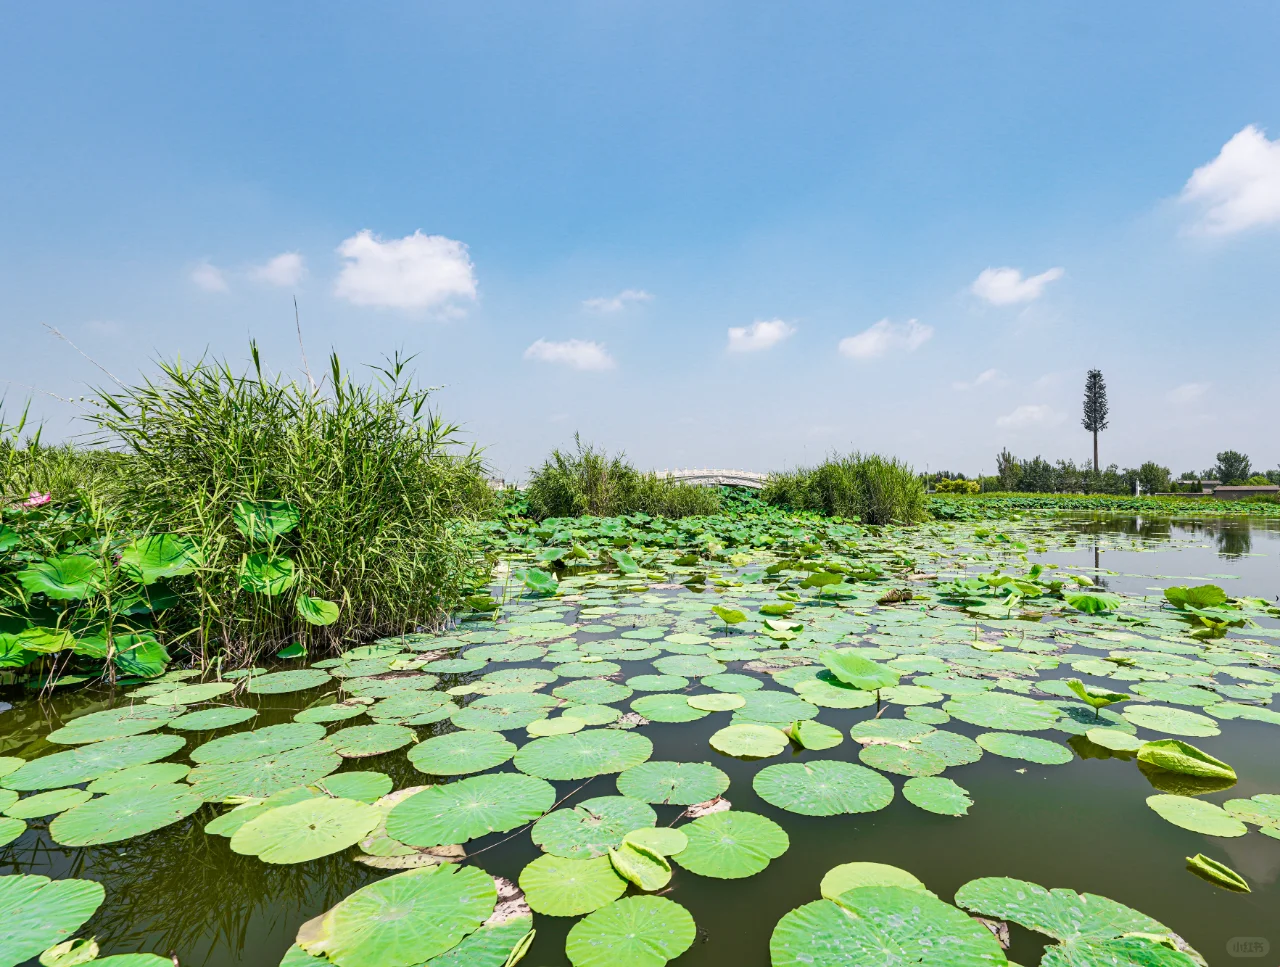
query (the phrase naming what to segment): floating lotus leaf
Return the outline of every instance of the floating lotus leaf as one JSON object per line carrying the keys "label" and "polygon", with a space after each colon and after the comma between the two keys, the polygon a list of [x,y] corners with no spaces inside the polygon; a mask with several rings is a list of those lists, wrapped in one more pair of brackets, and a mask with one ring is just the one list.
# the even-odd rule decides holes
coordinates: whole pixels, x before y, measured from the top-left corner
{"label": "floating lotus leaf", "polygon": [[911,803],[924,810],[942,815],[959,816],[967,815],[968,809],[972,804],[967,791],[950,779],[936,776],[911,778],[903,785],[903,795]]}
{"label": "floating lotus leaf", "polygon": [[931,725],[940,725],[948,723],[951,719],[950,715],[944,711],[926,706],[912,706],[903,711],[906,718],[914,722]]}
{"label": "floating lotus leaf", "polygon": [[617,721],[621,714],[617,709],[607,705],[569,705],[562,708],[561,717],[576,719],[582,721],[585,726],[607,725]]}
{"label": "floating lotus leaf", "polygon": [[1226,802],[1223,807],[1231,816],[1264,828],[1275,827],[1280,832],[1280,794],[1258,794],[1249,799],[1233,799]]}
{"label": "floating lotus leaf", "polygon": [[379,772],[365,771],[353,771],[332,775],[317,781],[314,787],[329,795],[338,798],[352,799],[368,803],[373,803],[390,792],[393,784],[389,776]]}
{"label": "floating lotus leaf", "polygon": [[359,704],[348,704],[343,701],[330,704],[310,707],[297,713],[294,717],[294,722],[313,723],[325,723],[348,720],[366,713],[367,706]]}
{"label": "floating lotus leaf", "polygon": [[386,698],[367,709],[369,716],[378,721],[391,721],[412,725],[419,725],[444,720],[460,711],[447,694],[432,691],[410,690]]}
{"label": "floating lotus leaf", "polygon": [[760,679],[747,675],[732,673],[723,673],[701,677],[701,684],[721,692],[738,693],[746,693],[762,689],[764,684]]}
{"label": "floating lotus leaf", "polygon": [[620,899],[586,917],[571,929],[566,940],[566,952],[573,967],[660,967],[684,953],[692,944],[696,934],[695,922],[685,908],[670,900],[660,897],[639,896]]}
{"label": "floating lotus leaf", "polygon": [[632,830],[623,838],[623,843],[631,845],[666,856],[671,856],[687,848],[688,838],[682,830],[668,827],[649,827]]}
{"label": "floating lotus leaf", "polygon": [[462,775],[486,771],[507,762],[515,754],[517,747],[496,732],[465,730],[427,739],[410,750],[408,758],[417,770],[431,775],[445,776]]}
{"label": "floating lotus leaf", "polygon": [[540,857],[525,866],[519,877],[519,884],[529,905],[534,912],[553,916],[576,916],[594,911],[614,901],[623,895],[627,888],[627,881],[617,873],[607,855],[586,859],[572,859],[548,854]]}
{"label": "floating lotus leaf", "polygon": [[1215,885],[1237,892],[1248,893],[1252,890],[1245,879],[1228,866],[1201,853],[1197,853],[1194,857],[1187,857],[1187,869]]}
{"label": "floating lotus leaf", "polygon": [[306,690],[323,685],[330,681],[330,675],[324,670],[312,668],[280,671],[252,676],[249,681],[248,692],[256,694],[283,694]]}
{"label": "floating lotus leaf", "polygon": [[686,700],[692,708],[710,712],[731,711],[743,707],[747,701],[741,693],[708,693],[688,696]]}
{"label": "floating lotus leaf", "polygon": [[893,704],[905,706],[924,706],[943,701],[946,696],[938,690],[924,686],[908,685],[899,685],[883,689],[880,694],[883,701]]}
{"label": "floating lotus leaf", "polygon": [[1045,765],[1060,765],[1071,761],[1074,757],[1070,749],[1058,743],[1043,739],[1004,732],[981,733],[976,739],[977,744],[988,752],[1008,758],[1017,759]]}
{"label": "floating lotus leaf", "polygon": [[947,768],[947,762],[941,756],[915,746],[904,747],[890,744],[865,745],[859,755],[860,760],[866,765],[884,772],[911,777],[931,776],[939,774]]}
{"label": "floating lotus leaf", "polygon": [[89,800],[93,794],[85,790],[74,788],[61,788],[29,796],[17,801],[3,811],[5,815],[12,818],[25,820],[38,818],[64,812]]}
{"label": "floating lotus leaf", "polygon": [[706,717],[708,712],[691,706],[684,695],[680,694],[659,693],[640,696],[630,703],[630,708],[638,714],[653,721],[669,723],[679,723],[695,721]]}
{"label": "floating lotus leaf", "polygon": [[347,727],[336,731],[328,736],[327,742],[344,758],[359,758],[383,754],[408,745],[415,741],[415,735],[411,730],[402,726],[389,724],[373,724]]}
{"label": "floating lotus leaf", "polygon": [[258,711],[250,708],[230,706],[221,706],[208,708],[184,714],[168,723],[171,728],[187,731],[210,731],[242,723],[256,716]]}
{"label": "floating lotus leaf", "polygon": [[184,685],[160,695],[146,698],[147,704],[165,707],[192,705],[209,701],[234,690],[237,684],[227,681],[215,682]]}
{"label": "floating lotus leaf", "polygon": [[1248,830],[1243,823],[1215,804],[1185,796],[1171,795],[1154,795],[1147,798],[1146,802],[1157,814],[1174,825],[1207,835],[1225,837],[1243,836]]}
{"label": "floating lotus leaf", "polygon": [[271,809],[241,826],[231,837],[231,849],[237,853],[256,856],[264,862],[279,864],[301,863],[340,851],[357,843],[379,824],[383,815],[374,806],[351,799],[319,797]]}
{"label": "floating lotus leaf", "polygon": [[1043,731],[1053,727],[1060,714],[1060,710],[1048,703],[1005,692],[984,692],[975,694],[962,695],[952,699],[943,706],[944,710],[955,718],[980,727],[1010,731]]}
{"label": "floating lotus leaf", "polygon": [[653,667],[662,675],[679,676],[689,678],[697,678],[724,673],[726,669],[722,663],[705,655],[670,655],[653,661]]}
{"label": "floating lotus leaf", "polygon": [[695,874],[722,879],[735,879],[751,876],[764,870],[770,862],[785,853],[789,846],[789,838],[782,827],[765,817],[754,813],[729,810],[703,816],[680,828],[690,840],[686,848],[672,857],[681,867]]}
{"label": "floating lotus leaf", "polygon": [[52,880],[42,875],[0,875],[0,966],[13,967],[35,957],[48,948],[68,938],[92,916],[104,899],[104,888],[97,882],[79,879]]}
{"label": "floating lotus leaf", "polygon": [[642,847],[635,843],[625,843],[618,848],[609,850],[609,858],[616,872],[626,880],[645,892],[652,892],[660,890],[670,882],[672,874],[671,866],[663,854]]}
{"label": "floating lotus leaf", "polygon": [[624,796],[649,803],[687,806],[717,798],[729,787],[730,779],[724,772],[706,763],[691,763],[660,761],[650,761],[628,768],[617,777],[617,788]]}
{"label": "floating lotus leaf", "polygon": [[1103,728],[1095,728],[1086,732],[1086,738],[1091,742],[1104,748],[1114,751],[1133,752],[1142,747],[1143,741],[1133,736],[1118,730]]}
{"label": "floating lotus leaf", "polygon": [[313,931],[300,932],[299,945],[315,956],[323,955],[338,967],[410,967],[449,951],[484,922],[493,911],[498,896],[492,878],[476,867],[445,864],[406,871],[380,880],[356,891],[325,914]]}
{"label": "floating lotus leaf", "polygon": [[118,842],[151,832],[179,821],[196,812],[203,804],[201,795],[185,785],[167,784],[150,788],[130,789],[93,799],[58,816],[50,825],[50,836],[61,845],[77,847]]}
{"label": "floating lotus leaf", "polygon": [[824,665],[842,682],[859,690],[873,691],[897,685],[901,674],[894,669],[879,664],[851,650],[833,650],[823,652],[820,657]]}
{"label": "floating lotus leaf", "polygon": [[15,840],[24,833],[27,827],[26,823],[22,820],[8,817],[0,817],[0,846],[7,845]]}
{"label": "floating lotus leaf", "polygon": [[689,679],[676,675],[663,675],[645,674],[632,677],[626,680],[626,685],[636,691],[653,692],[669,692],[676,691],[686,688],[689,684]]}
{"label": "floating lotus leaf", "polygon": [[747,693],[745,705],[733,714],[733,723],[772,725],[778,727],[785,727],[798,720],[807,720],[816,718],[819,713],[817,706],[794,694],[772,690],[763,690],[755,692]]}
{"label": "floating lotus leaf", "polygon": [[522,958],[534,936],[532,914],[525,914],[499,924],[486,924],[465,938],[455,947],[443,954],[428,961],[426,967],[510,967]]}
{"label": "floating lotus leaf", "polygon": [[906,740],[923,737],[934,731],[930,726],[904,719],[881,718],[883,719],[869,719],[855,724],[850,730],[850,735],[855,741],[866,738],[879,739]]}
{"label": "floating lotus leaf", "polygon": [[771,804],[788,811],[811,816],[827,816],[878,811],[889,805],[894,795],[893,785],[885,778],[870,769],[839,760],[814,760],[801,763],[788,763],[770,766],[757,773],[753,781],[753,788],[760,797]]}
{"label": "floating lotus leaf", "polygon": [[463,729],[497,732],[527,727],[533,721],[546,717],[548,709],[557,704],[556,700],[548,696],[530,693],[511,693],[502,695],[483,697],[453,714],[451,718],[454,724]]}
{"label": "floating lotus leaf", "polygon": [[638,733],[605,729],[593,729],[574,734],[537,739],[523,746],[516,754],[513,761],[516,768],[529,775],[551,780],[572,780],[621,771],[645,761],[652,755],[653,745],[648,738]]}
{"label": "floating lotus leaf", "polygon": [[222,763],[201,765],[192,771],[187,780],[206,801],[216,801],[232,796],[266,797],[281,790],[313,783],[338,769],[343,760],[325,742],[317,743],[243,762]]}
{"label": "floating lotus leaf", "polygon": [[825,899],[834,900],[844,893],[857,888],[873,886],[893,886],[924,893],[929,892],[923,883],[912,874],[895,866],[871,862],[851,862],[834,867],[825,874],[820,885],[820,893]]}
{"label": "floating lotus leaf", "polygon": [[595,679],[580,679],[554,689],[552,694],[556,697],[572,703],[587,704],[604,704],[623,701],[631,697],[634,691],[625,685],[610,681]]}
{"label": "floating lotus leaf", "polygon": [[[1108,964],[1156,967],[1190,967],[1194,962],[1184,954],[1182,959],[1114,959],[1104,946],[1117,943],[1128,934],[1145,934],[1153,946],[1156,938],[1167,938],[1171,943],[1180,944],[1180,940],[1158,921],[1106,897],[1059,888],[1050,890],[1028,881],[1002,877],[987,877],[968,882],[957,891],[955,904],[983,917],[1010,921],[1058,940],[1058,945],[1049,948],[1041,962],[1042,967],[1051,964],[1057,967],[1091,967],[1098,964]],[[1123,952],[1123,945],[1114,952]]]}
{"label": "floating lotus leaf", "polygon": [[771,757],[780,753],[789,746],[789,736],[781,730],[768,725],[748,724],[735,724],[719,730],[710,737],[709,742],[713,748],[727,755],[738,757],[763,758]]}
{"label": "floating lotus leaf", "polygon": [[841,744],[843,740],[843,734],[837,729],[819,722],[810,720],[793,722],[786,731],[789,737],[806,749],[817,751],[833,748]]}
{"label": "floating lotus leaf", "polygon": [[912,740],[912,745],[938,756],[949,766],[965,765],[978,761],[982,756],[982,749],[974,740],[958,733],[942,730],[935,730],[922,735],[916,740]]}
{"label": "floating lotus leaf", "polygon": [[1165,739],[1144,743],[1137,751],[1137,760],[1171,772],[1194,776],[1236,780],[1236,773],[1232,767],[1189,744],[1176,739]]}
{"label": "floating lotus leaf", "polygon": [[494,832],[506,832],[539,817],[552,807],[556,799],[554,787],[545,781],[522,774],[505,772],[472,777],[428,788],[407,798],[391,809],[386,821],[387,835],[412,846],[427,847],[460,843]]}
{"label": "floating lotus leaf", "polygon": [[80,784],[117,770],[156,761],[176,752],[186,743],[181,737],[170,735],[139,735],[125,738],[111,739],[52,754],[29,762],[0,780],[0,786],[21,791],[50,789]]}
{"label": "floating lotus leaf", "polygon": [[537,821],[532,830],[532,841],[546,852],[566,858],[582,859],[605,855],[611,849],[618,846],[629,831],[654,826],[658,816],[646,802],[624,796],[606,796],[587,800],[570,809],[555,810]]}
{"label": "floating lotus leaf", "polygon": [[135,953],[131,954],[119,954],[95,959],[91,962],[97,967],[172,967],[172,958],[146,953]]}
{"label": "floating lotus leaf", "polygon": [[46,737],[49,742],[66,745],[76,745],[140,735],[158,729],[181,714],[181,710],[176,708],[159,708],[144,704],[123,706],[89,714],[72,720],[66,725],[49,733]]}
{"label": "floating lotus leaf", "polygon": [[205,832],[211,835],[230,837],[243,825],[273,809],[319,797],[325,794],[316,786],[297,786],[278,791],[263,799],[254,798],[237,806],[206,824]]}
{"label": "floating lotus leaf", "polygon": [[18,757],[10,756],[0,756],[0,777],[7,776],[25,764],[26,760]]}
{"label": "floating lotus leaf", "polygon": [[190,754],[191,760],[201,765],[212,764],[237,763],[272,755],[314,744],[325,737],[326,731],[324,725],[292,722],[263,727],[259,729],[231,734],[210,741],[193,749]]}
{"label": "floating lotus leaf", "polygon": [[1136,726],[1168,734],[1195,737],[1209,737],[1219,735],[1221,730],[1213,719],[1197,713],[1165,706],[1143,705],[1128,705],[1121,714],[1124,718]]}

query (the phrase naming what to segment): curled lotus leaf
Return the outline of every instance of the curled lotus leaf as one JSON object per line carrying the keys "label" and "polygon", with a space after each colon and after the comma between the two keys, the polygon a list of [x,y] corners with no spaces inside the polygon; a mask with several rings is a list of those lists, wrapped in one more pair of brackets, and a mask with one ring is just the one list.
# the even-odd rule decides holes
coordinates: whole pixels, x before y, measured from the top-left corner
{"label": "curled lotus leaf", "polygon": [[1141,744],[1137,751],[1137,759],[1141,762],[1156,766],[1167,771],[1193,776],[1236,780],[1236,773],[1231,766],[1193,746],[1178,739],[1163,739]]}
{"label": "curled lotus leaf", "polygon": [[835,747],[841,744],[843,740],[843,733],[839,730],[819,722],[808,720],[799,720],[794,722],[785,730],[788,736],[804,748],[814,751],[820,751]]}
{"label": "curled lotus leaf", "polygon": [[639,889],[649,893],[660,890],[670,882],[672,873],[671,865],[663,854],[644,848],[636,842],[622,844],[618,848],[609,850],[609,858],[616,872]]}
{"label": "curled lotus leaf", "polygon": [[682,851],[687,846],[688,840],[687,835],[681,830],[669,827],[648,827],[631,831],[624,838],[623,842],[665,856],[671,856]]}

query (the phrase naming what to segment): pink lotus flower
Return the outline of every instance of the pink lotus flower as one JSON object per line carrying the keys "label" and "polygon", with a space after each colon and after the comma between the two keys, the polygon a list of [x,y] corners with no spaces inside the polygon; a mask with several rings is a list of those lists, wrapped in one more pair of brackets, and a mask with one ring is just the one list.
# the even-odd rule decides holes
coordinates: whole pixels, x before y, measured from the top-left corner
{"label": "pink lotus flower", "polygon": [[21,507],[25,509],[33,509],[42,506],[51,502],[51,493],[47,492],[43,494],[36,492],[32,492],[29,499],[21,503]]}

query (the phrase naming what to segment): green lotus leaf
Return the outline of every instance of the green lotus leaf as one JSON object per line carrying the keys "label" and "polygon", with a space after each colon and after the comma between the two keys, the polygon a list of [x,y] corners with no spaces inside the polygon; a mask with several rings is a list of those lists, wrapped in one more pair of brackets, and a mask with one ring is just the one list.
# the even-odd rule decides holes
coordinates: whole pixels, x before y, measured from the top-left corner
{"label": "green lotus leaf", "polygon": [[914,706],[908,708],[903,712],[907,719],[922,724],[939,725],[949,723],[952,717],[944,711],[926,706]]}
{"label": "green lotus leaf", "polygon": [[416,738],[412,730],[399,725],[385,724],[350,726],[336,731],[328,736],[327,741],[343,758],[360,758],[383,754],[414,743]]}
{"label": "green lotus leaf", "polygon": [[529,568],[520,574],[521,582],[532,591],[543,594],[555,594],[558,590],[558,582],[552,575],[545,571],[537,568]]}
{"label": "green lotus leaf", "polygon": [[509,761],[518,748],[496,732],[464,730],[427,739],[410,750],[408,758],[417,770],[430,775],[453,776],[487,771]]}
{"label": "green lotus leaf", "polygon": [[[299,616],[310,625],[317,626],[326,626],[334,624],[339,618],[340,614],[340,606],[335,602],[299,593],[295,600],[295,608]],[[280,657],[297,657],[306,652],[304,650],[298,653]]]}
{"label": "green lotus leaf", "polygon": [[679,723],[695,721],[706,717],[710,713],[692,706],[682,694],[659,693],[642,695],[630,703],[631,710],[653,721],[668,723]]}
{"label": "green lotus leaf", "polygon": [[393,783],[390,777],[383,773],[371,771],[350,771],[329,776],[315,782],[314,787],[336,798],[352,799],[371,804],[391,792]]}
{"label": "green lotus leaf", "polygon": [[50,743],[68,745],[77,745],[138,735],[153,731],[176,718],[182,711],[177,708],[159,708],[144,704],[135,704],[91,713],[72,720],[66,725],[52,731],[46,737]]}
{"label": "green lotus leaf", "polygon": [[1224,805],[1224,810],[1234,817],[1261,827],[1265,830],[1274,827],[1280,833],[1280,794],[1258,794],[1249,799],[1229,799]]}
{"label": "green lotus leaf", "polygon": [[789,837],[779,825],[763,816],[753,813],[728,810],[699,817],[681,828],[688,838],[688,847],[672,857],[682,868],[699,875],[725,879],[744,878],[763,871],[772,859],[780,857],[790,846]]}
{"label": "green lotus leaf", "polygon": [[1226,837],[1243,836],[1247,831],[1246,825],[1215,804],[1185,796],[1163,795],[1148,796],[1147,803],[1157,814],[1174,825],[1207,835]]}
{"label": "green lotus leaf", "polygon": [[649,761],[624,770],[618,777],[616,785],[623,796],[649,803],[687,806],[715,799],[727,789],[730,783],[729,777],[722,771],[706,763],[691,763],[660,761]]}
{"label": "green lotus leaf", "polygon": [[627,889],[627,881],[617,873],[607,855],[588,859],[573,859],[547,854],[536,859],[524,867],[519,878],[519,884],[530,907],[534,912],[551,916],[576,916],[597,910],[621,897]]}
{"label": "green lotus leaf", "polygon": [[531,915],[516,916],[506,922],[494,924],[487,923],[464,939],[457,946],[427,962],[426,967],[512,967],[523,958],[534,938],[533,919]]}
{"label": "green lotus leaf", "polygon": [[746,698],[740,693],[717,693],[713,692],[687,696],[686,701],[692,708],[707,712],[730,711],[741,708],[746,704]]}
{"label": "green lotus leaf", "polygon": [[233,796],[266,797],[282,790],[314,783],[338,769],[343,761],[327,743],[317,742],[312,744],[244,761],[203,764],[192,770],[187,780],[201,795],[205,801],[217,801]]}
{"label": "green lotus leaf", "polygon": [[653,826],[658,818],[649,804],[623,796],[606,796],[584,801],[571,809],[557,810],[539,819],[532,829],[532,841],[546,852],[562,857],[580,859],[601,856],[620,844],[627,833],[640,828]]}
{"label": "green lotus leaf", "polygon": [[732,719],[734,723],[770,725],[781,728],[788,727],[792,721],[814,719],[819,713],[817,706],[791,693],[767,689],[749,693],[744,696],[745,704],[735,712]]}
{"label": "green lotus leaf", "polygon": [[787,811],[810,816],[827,816],[878,811],[888,806],[894,795],[893,785],[886,779],[872,770],[847,762],[835,760],[813,760],[801,763],[787,763],[770,766],[757,773],[753,781],[754,791],[765,801]]}
{"label": "green lotus leaf", "polygon": [[903,795],[909,802],[926,811],[942,815],[965,816],[972,802],[967,791],[947,777],[912,777],[903,785]]}
{"label": "green lotus leaf", "polygon": [[1052,704],[1004,692],[982,692],[957,696],[944,704],[943,709],[955,719],[985,728],[1007,731],[1042,731],[1052,728],[1061,714],[1059,709]]}
{"label": "green lotus leaf", "polygon": [[69,937],[87,921],[102,903],[105,893],[101,884],[89,880],[69,879],[52,880],[42,875],[17,874],[0,876],[0,965],[11,967],[36,957],[43,951]]}
{"label": "green lotus leaf", "polygon": [[53,600],[83,600],[97,593],[105,586],[106,576],[100,560],[87,554],[68,554],[61,556],[48,557],[17,572],[17,580],[29,594],[42,594]]}
{"label": "green lotus leaf", "polygon": [[741,693],[743,694],[763,688],[763,682],[752,676],[733,673],[721,673],[713,675],[703,676],[701,681],[703,685],[721,692]]}
{"label": "green lotus leaf", "polygon": [[204,804],[201,796],[188,787],[175,784],[166,784],[148,788],[134,788],[93,799],[58,816],[50,825],[50,835],[57,842],[66,846],[77,847],[119,842],[171,825],[196,812]]}
{"label": "green lotus leaf", "polygon": [[765,758],[777,755],[787,748],[790,741],[786,732],[768,725],[748,724],[735,724],[719,730],[710,737],[708,741],[713,748],[727,755],[738,757]]}
{"label": "green lotus leaf", "polygon": [[271,755],[313,744],[324,738],[326,731],[323,725],[289,722],[223,736],[205,743],[193,749],[190,754],[191,760],[201,765],[210,764],[236,763]]}
{"label": "green lotus leaf", "polygon": [[663,889],[670,882],[672,874],[671,865],[662,854],[644,848],[635,843],[624,843],[618,848],[609,850],[609,858],[616,872],[638,888],[646,892],[652,892]]}
{"label": "green lotus leaf", "polygon": [[623,838],[623,843],[667,857],[680,852],[687,847],[688,839],[685,833],[678,829],[667,827],[646,827],[631,831]]}
{"label": "green lotus leaf", "polygon": [[[4,667],[20,667],[32,659],[22,657],[28,655],[53,654],[70,649],[83,653],[84,638],[76,639],[67,629],[37,625],[24,629],[16,635],[5,635],[6,654],[11,656]],[[106,656],[105,644],[101,656]]]}
{"label": "green lotus leaf", "polygon": [[100,948],[94,939],[88,940],[70,940],[57,944],[40,954],[39,961],[42,967],[77,967],[97,958]]}
{"label": "green lotus leaf", "polygon": [[894,744],[877,744],[864,746],[859,755],[860,761],[866,765],[881,771],[904,776],[917,777],[937,775],[946,769],[948,764],[941,756],[916,746],[902,746]]}
{"label": "green lotus leaf", "polygon": [[330,704],[312,706],[295,714],[293,718],[294,722],[325,723],[344,721],[365,714],[367,710],[367,706],[360,704],[341,702],[334,702]]}
{"label": "green lotus leaf", "polygon": [[958,733],[945,730],[934,730],[912,741],[912,745],[940,757],[949,766],[955,766],[969,764],[980,760],[982,756],[982,748],[972,739]]}
{"label": "green lotus leaf", "polygon": [[247,690],[254,694],[283,694],[306,690],[329,683],[330,678],[324,669],[295,669],[256,675],[250,678]]}
{"label": "green lotus leaf", "polygon": [[871,862],[851,862],[834,867],[825,874],[820,885],[820,895],[829,900],[835,900],[842,894],[861,887],[882,886],[898,887],[923,893],[929,892],[921,881],[907,871],[891,865]]}
{"label": "green lotus leaf", "polygon": [[1228,598],[1225,592],[1221,587],[1209,584],[1194,587],[1178,586],[1166,588],[1163,595],[1171,604],[1180,609],[1189,607],[1206,608],[1216,607],[1226,603]]}
{"label": "green lotus leaf", "polygon": [[267,596],[277,596],[292,587],[297,578],[297,571],[293,560],[287,556],[266,551],[247,554],[240,565],[239,576],[240,586],[246,591]]}
{"label": "green lotus leaf", "polygon": [[101,741],[45,756],[29,762],[0,780],[0,786],[21,791],[34,791],[81,784],[123,768],[157,761],[175,752],[185,744],[181,737],[170,735],[140,735]]}
{"label": "green lotus leaf", "polygon": [[[618,720],[621,714],[619,710],[607,705],[567,705],[562,708],[560,716],[581,721],[584,726],[595,726],[612,724]],[[532,728],[538,723],[534,722],[529,728]]]}
{"label": "green lotus leaf", "polygon": [[632,696],[633,690],[625,685],[610,681],[598,679],[580,679],[561,686],[553,690],[552,694],[556,697],[568,702],[584,704],[606,704],[624,701]]}
{"label": "green lotus leaf", "polygon": [[86,788],[88,792],[96,794],[106,794],[165,785],[181,781],[189,774],[191,767],[183,763],[161,762],[130,767],[110,773],[90,782]]}
{"label": "green lotus leaf", "polygon": [[1220,730],[1216,722],[1209,717],[1182,709],[1151,705],[1128,705],[1122,713],[1123,717],[1135,726],[1169,734],[1193,737],[1209,737],[1219,735]]}
{"label": "green lotus leaf", "polygon": [[1171,772],[1194,776],[1236,780],[1236,773],[1232,767],[1189,744],[1176,739],[1163,739],[1142,744],[1137,753],[1138,760]]}
{"label": "green lotus leaf", "polygon": [[374,806],[351,799],[319,797],[271,809],[241,826],[231,837],[231,849],[237,853],[256,856],[264,862],[279,864],[301,863],[337,852],[354,845],[366,836],[381,822],[382,813]]}
{"label": "green lotus leaf", "polygon": [[819,657],[834,676],[847,685],[861,690],[872,691],[899,684],[900,675],[896,670],[879,664],[849,650],[823,651]]}
{"label": "green lotus leaf", "polygon": [[91,799],[93,794],[87,791],[75,788],[63,788],[35,794],[16,801],[3,810],[5,815],[12,818],[25,820],[39,818],[64,812]]}
{"label": "green lotus leaf", "polygon": [[1107,728],[1096,728],[1088,730],[1085,734],[1087,739],[1094,744],[1113,751],[1133,752],[1138,750],[1144,744],[1142,740],[1119,730]]}
{"label": "green lotus leaf", "polygon": [[652,667],[664,675],[693,678],[715,675],[724,673],[726,667],[720,662],[703,654],[681,655],[677,654],[663,657],[655,660]]}
{"label": "green lotus leaf", "polygon": [[148,634],[117,635],[114,640],[116,651],[112,660],[117,670],[121,675],[145,678],[154,678],[164,673],[170,659],[167,650],[157,641]]}
{"label": "green lotus leaf", "polygon": [[790,738],[806,749],[817,751],[833,748],[841,744],[843,740],[843,735],[839,730],[815,721],[806,721],[800,720],[792,723],[785,731]]}
{"label": "green lotus leaf", "polygon": [[1237,892],[1250,893],[1251,889],[1245,879],[1225,864],[1210,858],[1201,853],[1197,853],[1194,857],[1187,857],[1187,868],[1198,876],[1218,886]]}
{"label": "green lotus leaf", "polygon": [[688,679],[681,676],[669,674],[649,674],[636,676],[627,679],[626,686],[631,688],[635,691],[654,692],[664,692],[681,690],[689,685]]}
{"label": "green lotus leaf", "polygon": [[336,967],[411,967],[451,950],[485,921],[493,911],[498,896],[492,878],[476,867],[447,864],[410,870],[380,880],[356,891],[326,913],[313,931],[300,932],[299,944],[314,956],[324,955]]}
{"label": "green lotus leaf", "polygon": [[740,623],[747,620],[747,616],[742,610],[726,608],[722,606],[716,605],[711,608],[712,613],[719,617],[727,624],[731,625]]}
{"label": "green lotus leaf", "polygon": [[253,718],[258,714],[255,709],[233,706],[218,706],[186,713],[168,723],[169,727],[184,731],[211,731],[243,723]]}
{"label": "green lotus leaf", "polygon": [[1074,757],[1070,749],[1058,743],[1030,736],[1019,735],[1005,732],[981,733],[976,739],[977,744],[984,750],[1003,757],[1022,760],[1044,765],[1060,765],[1071,761]]}
{"label": "green lotus leaf", "polygon": [[1070,606],[1078,611],[1088,614],[1098,614],[1116,611],[1121,606],[1122,600],[1118,595],[1098,592],[1064,593],[1064,599]]}
{"label": "green lotus leaf", "polygon": [[637,896],[618,900],[596,911],[574,925],[566,939],[566,952],[573,967],[660,967],[679,956],[692,945],[696,932],[694,921],[685,908],[670,900],[661,897]]}
{"label": "green lotus leaf", "polygon": [[237,530],[251,543],[267,544],[295,529],[301,521],[298,508],[286,501],[269,500],[265,501],[240,501],[232,509],[232,520]]}
{"label": "green lotus leaf", "polygon": [[513,763],[519,770],[529,775],[551,780],[573,780],[622,771],[649,759],[654,746],[647,737],[633,732],[603,729],[592,729],[573,734],[537,739],[523,746],[515,755]]}
{"label": "green lotus leaf", "polygon": [[167,708],[204,703],[234,690],[236,686],[234,682],[224,681],[183,685],[159,695],[147,697],[146,703]]}
{"label": "green lotus leaf", "polygon": [[799,682],[794,686],[797,693],[807,702],[819,707],[841,709],[855,709],[868,707],[875,704],[877,698],[873,692],[865,691],[843,683],[837,680],[831,681],[813,679]]}
{"label": "green lotus leaf", "polygon": [[17,839],[26,831],[27,825],[23,820],[7,817],[0,817],[0,846],[5,846]]}
{"label": "green lotus leaf", "polygon": [[407,798],[393,807],[386,818],[387,835],[412,846],[427,847],[463,843],[492,832],[506,832],[543,815],[555,803],[555,788],[541,779],[510,772],[482,775],[428,788]]}
{"label": "green lotus leaf", "polygon": [[133,581],[143,585],[150,585],[159,580],[191,574],[204,563],[204,555],[194,541],[184,536],[173,534],[163,534],[140,538],[124,548],[120,553],[119,564],[122,572]]}
{"label": "green lotus leaf", "polygon": [[1096,709],[1105,707],[1120,702],[1129,700],[1130,696],[1126,694],[1092,687],[1086,685],[1078,679],[1065,680],[1069,689],[1087,704]]}

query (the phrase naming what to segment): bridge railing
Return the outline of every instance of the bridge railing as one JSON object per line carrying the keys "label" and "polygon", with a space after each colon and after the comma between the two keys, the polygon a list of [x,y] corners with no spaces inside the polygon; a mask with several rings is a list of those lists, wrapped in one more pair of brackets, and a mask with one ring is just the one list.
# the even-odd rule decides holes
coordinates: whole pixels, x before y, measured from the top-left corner
{"label": "bridge railing", "polygon": [[656,476],[698,486],[740,486],[756,489],[763,488],[768,475],[756,472],[736,469],[710,468],[694,469],[684,468],[682,469],[664,469],[656,472]]}

